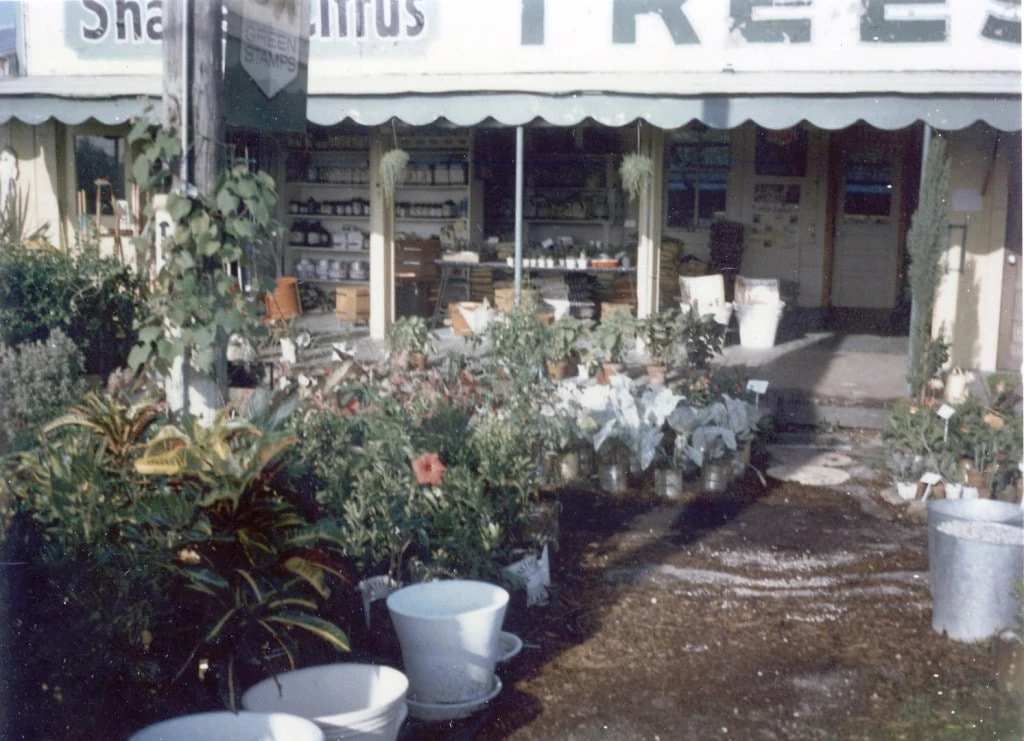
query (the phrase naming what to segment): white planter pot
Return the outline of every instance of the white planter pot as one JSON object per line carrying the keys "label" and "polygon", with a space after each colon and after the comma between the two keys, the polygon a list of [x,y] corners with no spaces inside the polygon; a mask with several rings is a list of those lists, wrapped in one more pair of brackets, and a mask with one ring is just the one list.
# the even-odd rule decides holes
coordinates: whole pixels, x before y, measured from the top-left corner
{"label": "white planter pot", "polygon": [[368,741],[394,741],[407,712],[405,700],[409,682],[403,673],[391,667],[352,663],[337,663],[282,673],[259,682],[242,695],[242,705],[246,710],[285,713],[309,719],[323,731],[325,741],[355,740]]}
{"label": "white planter pot", "polygon": [[918,487],[918,481],[911,481],[909,482],[896,482],[897,493],[900,499],[907,501],[915,499],[917,495]]}
{"label": "white planter pot", "polygon": [[[484,582],[468,580],[448,580],[411,585],[395,591],[387,599],[387,604],[400,644],[404,668],[410,682],[409,697],[421,704],[454,704],[472,702],[488,696],[495,687],[495,665],[501,650],[499,637],[510,595],[504,588]],[[417,706],[409,705],[414,715]]]}
{"label": "white planter pot", "polygon": [[324,741],[324,735],[318,726],[309,720],[297,716],[280,713],[240,712],[219,711],[182,716],[154,724],[132,735],[129,741],[195,741],[199,739],[215,739],[221,741]]}

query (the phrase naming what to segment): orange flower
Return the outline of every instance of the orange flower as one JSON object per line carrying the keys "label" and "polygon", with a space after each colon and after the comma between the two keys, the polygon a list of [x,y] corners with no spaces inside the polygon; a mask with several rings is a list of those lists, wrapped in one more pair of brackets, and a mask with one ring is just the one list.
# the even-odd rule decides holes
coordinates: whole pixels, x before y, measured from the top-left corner
{"label": "orange flower", "polygon": [[416,474],[417,482],[422,485],[440,485],[446,468],[441,462],[436,453],[427,453],[412,461],[412,466]]}

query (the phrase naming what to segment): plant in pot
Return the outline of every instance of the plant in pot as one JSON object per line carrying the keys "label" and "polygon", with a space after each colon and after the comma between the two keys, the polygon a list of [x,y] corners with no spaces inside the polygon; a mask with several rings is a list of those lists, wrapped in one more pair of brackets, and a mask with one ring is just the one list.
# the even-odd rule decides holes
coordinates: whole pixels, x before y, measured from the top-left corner
{"label": "plant in pot", "polygon": [[577,349],[587,330],[587,325],[577,318],[567,313],[543,328],[544,338],[544,348],[548,373],[553,380],[560,380],[568,374],[570,366],[577,356]]}
{"label": "plant in pot", "polygon": [[705,371],[709,368],[713,358],[722,353],[726,331],[726,326],[716,321],[713,314],[703,315],[692,305],[689,310],[682,318],[682,325],[681,333],[686,352],[687,364],[691,369]]}
{"label": "plant in pot", "polygon": [[904,401],[894,406],[887,417],[883,428],[882,439],[887,451],[887,457],[884,463],[894,476],[894,482],[901,497],[907,499],[916,497],[918,482],[922,474],[929,470],[938,471],[937,456],[941,455],[946,448],[944,424],[931,408],[909,401]]}
{"label": "plant in pot", "polygon": [[637,321],[637,333],[643,343],[651,362],[647,367],[649,381],[653,385],[663,385],[668,368],[675,356],[678,345],[683,337],[683,327],[678,309],[666,308],[651,313]]}
{"label": "plant in pot", "polygon": [[611,376],[616,374],[621,370],[622,364],[637,334],[637,322],[635,317],[627,311],[619,310],[602,319],[590,332],[590,336],[601,358],[603,367],[606,375]]}
{"label": "plant in pot", "polygon": [[419,370],[426,369],[427,356],[436,350],[436,342],[434,334],[425,318],[417,315],[398,317],[389,329],[386,339],[387,344],[392,360],[402,366],[410,365]]}
{"label": "plant in pot", "polygon": [[598,467],[603,489],[612,493],[623,493],[627,488],[627,470],[635,474],[641,474],[649,468],[654,461],[665,432],[665,423],[682,398],[665,387],[643,388],[625,374],[610,377],[609,384],[567,389],[565,393],[573,398],[584,416],[579,425],[591,441],[599,462]]}
{"label": "plant in pot", "polygon": [[689,437],[684,449],[686,457],[701,470],[701,488],[707,492],[724,492],[733,477],[735,465],[733,459],[740,447],[735,429],[738,425],[736,413],[730,419],[730,410],[724,399],[705,407],[680,405],[669,419],[670,427]]}

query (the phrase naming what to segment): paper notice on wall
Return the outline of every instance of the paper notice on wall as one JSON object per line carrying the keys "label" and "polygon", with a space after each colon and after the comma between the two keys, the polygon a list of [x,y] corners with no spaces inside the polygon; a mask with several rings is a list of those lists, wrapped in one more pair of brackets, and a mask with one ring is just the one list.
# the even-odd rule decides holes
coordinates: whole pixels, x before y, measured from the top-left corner
{"label": "paper notice on wall", "polygon": [[768,249],[776,247],[786,249],[798,247],[800,234],[800,214],[801,186],[796,184],[760,183],[754,185],[753,213],[748,246]]}

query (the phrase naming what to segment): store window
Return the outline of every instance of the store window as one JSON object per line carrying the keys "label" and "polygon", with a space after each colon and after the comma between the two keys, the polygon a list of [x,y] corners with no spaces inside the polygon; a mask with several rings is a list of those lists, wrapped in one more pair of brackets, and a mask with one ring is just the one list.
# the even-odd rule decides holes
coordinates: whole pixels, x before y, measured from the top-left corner
{"label": "store window", "polygon": [[890,216],[893,190],[893,162],[887,152],[868,151],[848,153],[844,184],[844,203],[843,210],[846,215],[862,216]]}
{"label": "store window", "polygon": [[113,199],[125,199],[125,175],[124,142],[123,137],[88,135],[77,135],[75,139],[76,172],[79,192],[79,207],[81,212],[92,216],[96,215],[98,202],[101,215],[114,215]]}
{"label": "store window", "polygon": [[727,181],[730,164],[730,132],[699,126],[670,132],[666,144],[667,160],[666,164],[667,226],[686,229],[707,228],[715,217],[724,217],[726,208]]}

